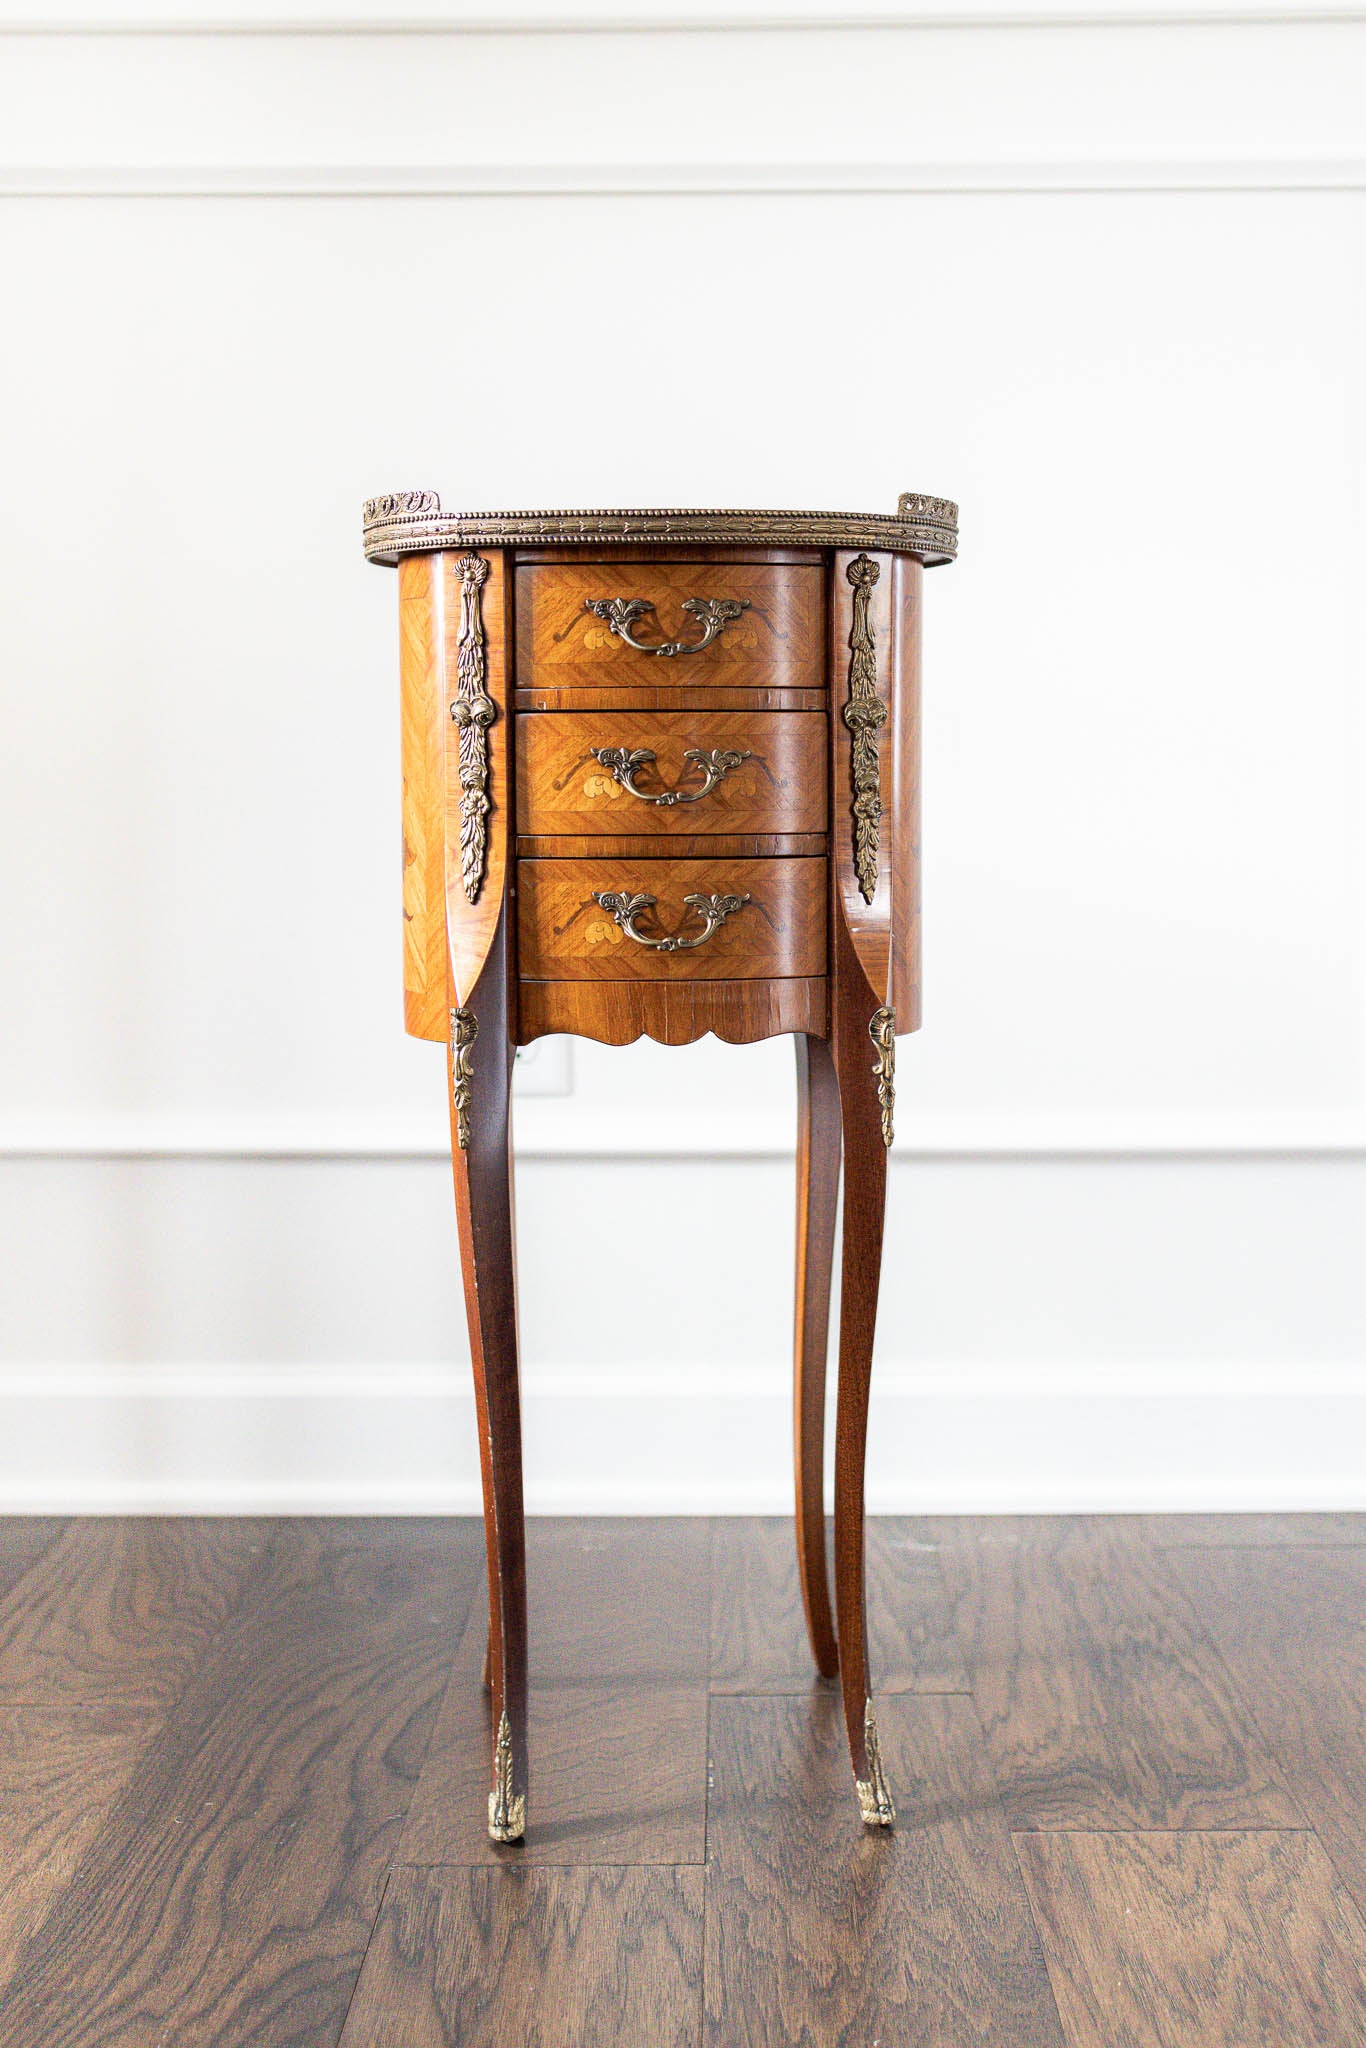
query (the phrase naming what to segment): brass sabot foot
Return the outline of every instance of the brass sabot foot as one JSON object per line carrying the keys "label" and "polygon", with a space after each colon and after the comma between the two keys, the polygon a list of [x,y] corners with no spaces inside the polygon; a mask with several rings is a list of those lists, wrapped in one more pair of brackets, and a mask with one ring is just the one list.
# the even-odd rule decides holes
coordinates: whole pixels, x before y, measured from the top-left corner
{"label": "brass sabot foot", "polygon": [[895,1821],[895,1808],[882,1764],[877,1726],[872,1701],[868,1700],[865,1705],[864,1734],[869,1775],[867,1779],[856,1778],[856,1788],[862,1821],[865,1826],[892,1827]]}
{"label": "brass sabot foot", "polygon": [[513,1762],[510,1723],[505,1709],[500,1719],[494,1762],[494,1785],[488,1801],[488,1830],[491,1841],[506,1844],[523,1840],[525,1833],[526,1798],[524,1793],[514,1793],[512,1787]]}

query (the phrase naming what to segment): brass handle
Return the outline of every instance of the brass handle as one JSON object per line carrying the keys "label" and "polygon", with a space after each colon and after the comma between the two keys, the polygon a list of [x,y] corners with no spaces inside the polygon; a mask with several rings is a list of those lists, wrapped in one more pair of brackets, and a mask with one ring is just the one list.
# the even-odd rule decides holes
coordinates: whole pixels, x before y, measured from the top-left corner
{"label": "brass handle", "polygon": [[634,778],[638,770],[656,761],[657,757],[653,750],[616,747],[594,748],[589,750],[612,775],[614,781],[636,798],[654,806],[667,807],[698,802],[712,791],[729,772],[751,757],[751,750],[689,748],[684,752],[683,761],[702,773],[704,779],[698,788],[690,790],[680,788],[653,793],[637,787]]}
{"label": "brass handle", "polygon": [[648,948],[668,953],[696,948],[706,942],[727,918],[751,900],[749,894],[688,894],[683,902],[703,920],[703,928],[696,936],[686,937],[679,934],[651,937],[636,928],[635,920],[643,912],[654,907],[658,899],[647,893],[594,892],[594,900],[606,910],[629,938]]}
{"label": "brass handle", "polygon": [[656,609],[649,600],[639,599],[585,599],[585,607],[606,623],[610,633],[619,637],[634,650],[654,656],[667,657],[701,652],[719,636],[726,626],[749,608],[749,601],[695,597],[683,600],[681,608],[699,621],[703,627],[702,637],[692,642],[670,641],[652,645],[633,638],[631,627],[641,616]]}

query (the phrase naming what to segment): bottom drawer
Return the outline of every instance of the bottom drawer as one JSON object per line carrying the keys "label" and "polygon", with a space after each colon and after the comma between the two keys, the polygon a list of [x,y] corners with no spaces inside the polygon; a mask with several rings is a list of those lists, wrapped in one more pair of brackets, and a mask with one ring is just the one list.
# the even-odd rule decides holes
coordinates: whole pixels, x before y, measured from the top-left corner
{"label": "bottom drawer", "polygon": [[528,980],[708,980],[821,976],[826,972],[826,860],[818,857],[756,859],[668,860],[614,858],[525,860],[517,868],[519,975]]}

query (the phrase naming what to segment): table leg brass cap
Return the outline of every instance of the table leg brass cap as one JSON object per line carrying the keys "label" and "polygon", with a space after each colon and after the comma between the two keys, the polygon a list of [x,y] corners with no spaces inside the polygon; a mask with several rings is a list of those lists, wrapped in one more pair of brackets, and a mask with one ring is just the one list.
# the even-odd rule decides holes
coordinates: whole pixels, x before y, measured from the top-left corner
{"label": "table leg brass cap", "polygon": [[490,1839],[497,1843],[511,1843],[523,1839],[525,1831],[526,1796],[513,1791],[513,1756],[511,1731],[508,1715],[505,1708],[500,1717],[494,1760],[494,1784],[488,1801],[488,1830]]}
{"label": "table leg brass cap", "polygon": [[867,1764],[869,1775],[867,1779],[856,1778],[855,1782],[862,1822],[865,1826],[892,1827],[895,1821],[895,1808],[882,1764],[878,1730],[872,1700],[865,1703],[864,1736]]}
{"label": "table leg brass cap", "polygon": [[488,1834],[494,1843],[507,1844],[521,1841],[525,1835],[525,1795],[515,1795],[505,1808],[500,1804],[498,1794],[490,1794]]}

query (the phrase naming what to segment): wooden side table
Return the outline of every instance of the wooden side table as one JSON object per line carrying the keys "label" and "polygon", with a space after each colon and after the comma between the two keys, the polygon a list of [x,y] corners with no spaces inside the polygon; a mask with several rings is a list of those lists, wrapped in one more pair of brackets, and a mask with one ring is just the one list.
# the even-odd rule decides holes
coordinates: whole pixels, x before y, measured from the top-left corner
{"label": "wooden side table", "polygon": [[[403,778],[405,1019],[409,1033],[448,1045],[453,1168],[478,1417],[488,1559],[494,1746],[488,1832],[499,1843],[523,1838],[527,1808],[526,1598],[509,1092],[515,1047],[560,1031],[621,1045],[641,1036],[680,1045],[711,1031],[733,1044],[794,1033],[798,1081],[795,1432],[797,1549],[810,1643],[820,1673],[839,1677],[861,1816],[871,1826],[894,1821],[872,1707],[864,1608],[863,1511],[865,1445],[898,1035],[919,1026],[919,658],[922,570],[956,554],[957,507],[939,498],[903,495],[896,517],[732,511],[447,514],[429,491],[371,499],[364,510],[367,557],[399,568]],[[841,1155],[845,1186],[835,1470],[835,1619],[827,1583],[822,1466],[828,1321]]]}

